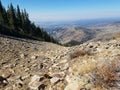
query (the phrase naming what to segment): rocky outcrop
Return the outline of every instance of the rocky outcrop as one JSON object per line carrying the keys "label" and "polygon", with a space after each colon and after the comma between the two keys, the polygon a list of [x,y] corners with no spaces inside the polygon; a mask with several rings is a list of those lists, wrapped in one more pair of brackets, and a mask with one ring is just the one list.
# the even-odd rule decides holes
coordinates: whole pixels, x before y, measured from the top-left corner
{"label": "rocky outcrop", "polygon": [[29,40],[25,40],[3,37],[1,35],[0,40],[0,90],[119,90],[120,88],[120,38],[116,39],[105,42],[97,41],[99,42],[88,42],[77,46],[71,47],[65,47],[57,45],[51,43],[34,41]]}

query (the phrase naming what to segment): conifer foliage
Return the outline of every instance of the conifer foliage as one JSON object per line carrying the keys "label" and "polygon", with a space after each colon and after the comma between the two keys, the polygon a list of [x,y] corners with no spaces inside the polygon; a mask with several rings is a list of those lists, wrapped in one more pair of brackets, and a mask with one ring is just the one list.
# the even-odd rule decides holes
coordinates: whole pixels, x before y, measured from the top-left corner
{"label": "conifer foliage", "polygon": [[14,8],[12,4],[12,3],[9,5],[7,10],[4,8],[0,0],[0,34],[9,35],[9,36],[13,36],[21,38],[27,38],[37,40],[51,42],[56,43],[58,42],[54,40],[53,37],[49,36],[47,32],[43,31],[43,29],[38,27],[33,23],[30,21],[29,16],[25,9],[24,10],[20,10],[19,6],[17,4],[17,8]]}

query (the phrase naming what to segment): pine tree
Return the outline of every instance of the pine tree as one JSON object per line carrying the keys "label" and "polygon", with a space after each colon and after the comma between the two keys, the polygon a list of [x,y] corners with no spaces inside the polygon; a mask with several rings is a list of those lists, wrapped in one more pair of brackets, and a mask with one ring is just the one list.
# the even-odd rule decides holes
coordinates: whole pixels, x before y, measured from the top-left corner
{"label": "pine tree", "polygon": [[0,34],[2,34],[14,36],[25,38],[26,38],[45,41],[57,43],[56,42],[53,38],[54,37],[49,36],[47,32],[46,32],[41,28],[37,27],[35,24],[30,21],[29,16],[25,9],[24,10],[20,10],[19,6],[17,6],[17,9],[13,7],[13,6],[11,3],[7,10],[3,7],[1,1],[0,2]]}
{"label": "pine tree", "polygon": [[22,19],[21,12],[18,4],[17,6],[16,16],[17,18],[17,26],[21,28],[22,26]]}
{"label": "pine tree", "polygon": [[7,25],[8,25],[8,21],[7,12],[5,8],[3,8],[3,12],[4,24]]}
{"label": "pine tree", "polygon": [[1,1],[0,2],[0,24],[3,24],[4,23],[3,12],[3,7]]}
{"label": "pine tree", "polygon": [[23,30],[25,27],[25,16],[23,11],[22,9],[21,16],[22,24],[21,22],[22,26]]}
{"label": "pine tree", "polygon": [[26,29],[29,28],[29,27],[31,23],[30,19],[29,21],[29,16],[25,9],[24,8],[24,13],[25,23]]}
{"label": "pine tree", "polygon": [[9,20],[10,29],[14,29],[12,30],[16,29],[16,19],[15,12],[14,8],[12,4],[10,4],[10,6],[8,10]]}

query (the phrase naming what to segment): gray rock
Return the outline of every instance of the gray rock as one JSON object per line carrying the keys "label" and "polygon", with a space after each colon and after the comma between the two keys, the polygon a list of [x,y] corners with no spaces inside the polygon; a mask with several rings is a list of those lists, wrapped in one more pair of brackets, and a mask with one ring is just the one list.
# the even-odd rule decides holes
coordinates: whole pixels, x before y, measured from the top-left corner
{"label": "gray rock", "polygon": [[31,59],[36,59],[38,57],[36,56],[31,56]]}
{"label": "gray rock", "polygon": [[19,56],[23,59],[26,57],[24,56],[26,55],[22,54]]}
{"label": "gray rock", "polygon": [[29,88],[33,90],[40,90],[38,89],[43,87],[41,86],[42,84],[40,81],[42,77],[43,79],[43,76],[35,75],[31,78],[31,80],[29,84]]}
{"label": "gray rock", "polygon": [[50,81],[53,85],[54,84],[60,81],[60,78],[58,77],[54,77],[50,79]]}

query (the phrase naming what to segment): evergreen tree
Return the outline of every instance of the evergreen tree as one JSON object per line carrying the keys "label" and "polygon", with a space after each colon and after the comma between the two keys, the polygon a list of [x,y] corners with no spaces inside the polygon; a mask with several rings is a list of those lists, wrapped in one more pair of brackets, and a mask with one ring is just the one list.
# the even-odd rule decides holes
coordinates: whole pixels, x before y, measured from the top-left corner
{"label": "evergreen tree", "polygon": [[1,1],[0,2],[0,24],[3,24],[4,23],[3,12],[3,7]]}
{"label": "evergreen tree", "polygon": [[16,19],[15,12],[14,8],[12,4],[10,4],[10,6],[8,10],[9,20],[9,22],[10,28],[14,30],[15,28],[16,30],[16,21],[17,23]]}
{"label": "evergreen tree", "polygon": [[16,15],[17,19],[17,25],[18,27],[22,27],[22,19],[20,9],[18,4],[17,7]]}
{"label": "evergreen tree", "polygon": [[0,2],[0,34],[2,34],[14,36],[19,37],[32,39],[45,41],[57,43],[53,38],[54,37],[49,36],[47,32],[43,31],[43,29],[38,27],[33,23],[30,21],[29,16],[25,9],[24,10],[20,10],[19,6],[17,4],[17,9],[13,7],[13,6],[11,3],[7,10],[3,7],[1,1]]}
{"label": "evergreen tree", "polygon": [[[29,29],[30,27],[30,25],[31,23],[29,19],[29,16],[25,9],[24,8],[24,12],[25,24],[26,27],[24,28]],[[33,26],[35,26],[34,24]]]}
{"label": "evergreen tree", "polygon": [[8,25],[8,21],[7,12],[5,8],[3,8],[3,12],[4,24],[7,25]]}
{"label": "evergreen tree", "polygon": [[0,10],[0,24],[3,24],[4,20],[1,12]]}

